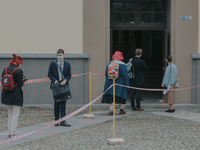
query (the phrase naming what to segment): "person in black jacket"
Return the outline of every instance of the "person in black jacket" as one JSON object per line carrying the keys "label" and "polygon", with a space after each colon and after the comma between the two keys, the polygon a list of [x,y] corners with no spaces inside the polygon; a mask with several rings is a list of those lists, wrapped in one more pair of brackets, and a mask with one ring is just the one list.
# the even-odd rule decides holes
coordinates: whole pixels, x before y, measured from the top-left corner
{"label": "person in black jacket", "polygon": [[[132,60],[132,64],[134,68],[135,78],[130,80],[130,84],[134,87],[139,87],[141,88],[144,84],[144,71],[149,69],[148,68],[148,67],[143,60],[140,59],[141,55],[142,57],[143,50],[138,48],[138,49],[135,50],[135,56]],[[141,90],[139,90],[131,89],[130,97],[132,110],[142,111],[145,110],[141,108],[140,104],[141,94]],[[134,95],[136,94],[136,99],[137,107],[135,107],[134,99]]]}
{"label": "person in black jacket", "polygon": [[[8,111],[8,123],[9,137],[11,138],[15,136],[20,111],[20,107],[24,106],[23,105],[23,92],[21,88],[23,85],[23,73],[22,69],[19,68],[23,62],[22,58],[21,57],[14,54],[13,55],[12,54],[13,58],[10,62],[9,65],[9,67],[7,67],[8,74],[9,74],[14,70],[15,70],[12,75],[13,75],[14,85],[15,83],[15,88],[11,91],[6,90],[4,89],[2,90],[1,101],[3,104],[7,105]],[[5,68],[2,73],[2,77],[5,73]],[[14,69],[18,68],[17,69],[17,70]]]}
{"label": "person in black jacket", "polygon": [[[52,84],[59,83],[61,84],[59,85],[65,85],[71,78],[71,67],[69,62],[64,61],[65,54],[63,49],[59,49],[57,52],[57,61],[55,62],[56,61],[51,62],[49,68],[48,72],[48,76],[51,80],[51,84],[50,87],[52,90]],[[57,103],[58,102],[54,101],[54,109],[55,121],[59,120],[61,118],[65,117],[66,113],[66,101],[61,102]],[[63,126],[70,127],[71,125],[72,124],[68,124],[65,120],[59,123],[56,123],[55,126]],[[58,67],[59,66],[60,66],[63,73],[64,78],[63,80]],[[64,98],[68,95],[64,94],[63,96]],[[56,63],[58,64],[58,66],[57,66]],[[60,116],[59,114],[60,111]],[[67,101],[67,98],[66,99]]]}

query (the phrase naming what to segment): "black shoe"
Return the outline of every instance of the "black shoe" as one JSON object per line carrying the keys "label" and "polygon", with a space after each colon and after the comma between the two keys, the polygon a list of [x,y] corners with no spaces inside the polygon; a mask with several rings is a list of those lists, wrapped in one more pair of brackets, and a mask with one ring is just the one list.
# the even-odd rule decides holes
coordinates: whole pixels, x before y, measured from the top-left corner
{"label": "black shoe", "polygon": [[126,114],[127,113],[123,110],[124,111],[120,111],[119,114],[120,115]]}
{"label": "black shoe", "polygon": [[55,123],[57,124],[54,124],[54,126],[59,126],[59,123]]}
{"label": "black shoe", "polygon": [[71,126],[71,124],[67,124],[67,122],[60,122],[60,126],[72,127]]}
{"label": "black shoe", "polygon": [[113,112],[109,112],[109,116],[113,116]]}
{"label": "black shoe", "polygon": [[174,113],[175,112],[174,108],[173,110],[168,109],[170,110],[164,111],[170,113]]}
{"label": "black shoe", "polygon": [[170,112],[170,109],[169,109],[164,112]]}
{"label": "black shoe", "polygon": [[133,108],[131,109],[135,111],[136,109],[137,108]]}
{"label": "black shoe", "polygon": [[175,109],[170,110],[170,113],[174,113],[175,111]]}

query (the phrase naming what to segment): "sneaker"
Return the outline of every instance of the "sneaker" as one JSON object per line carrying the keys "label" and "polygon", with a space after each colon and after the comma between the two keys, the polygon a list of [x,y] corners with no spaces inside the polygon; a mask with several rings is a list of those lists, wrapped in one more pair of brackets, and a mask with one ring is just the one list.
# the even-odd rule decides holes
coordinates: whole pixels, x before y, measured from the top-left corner
{"label": "sneaker", "polygon": [[123,110],[124,111],[120,111],[119,114],[120,115],[126,114],[127,113]]}

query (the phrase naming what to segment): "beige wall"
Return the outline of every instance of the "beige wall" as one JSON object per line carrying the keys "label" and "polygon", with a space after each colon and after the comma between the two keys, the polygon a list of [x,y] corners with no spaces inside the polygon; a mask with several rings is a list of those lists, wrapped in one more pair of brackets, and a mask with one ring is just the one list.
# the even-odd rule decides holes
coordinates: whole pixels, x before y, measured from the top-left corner
{"label": "beige wall", "polygon": [[[199,23],[198,21],[198,52],[200,55],[200,19],[198,19]],[[198,0],[198,9],[199,7],[198,12],[198,18],[200,18],[200,0]]]}
{"label": "beige wall", "polygon": [[[94,73],[104,73],[105,71],[106,66],[109,61],[110,45],[110,23],[109,25],[110,19],[109,20],[110,9],[109,0],[84,0],[83,3],[83,51],[84,53],[88,53],[90,54],[89,63],[89,71],[93,72]],[[102,89],[104,85],[105,80],[105,76],[92,76],[92,100],[101,94],[102,94]],[[96,103],[98,103],[102,100],[98,100],[98,102]]]}
{"label": "beige wall", "polygon": [[[178,69],[178,73],[179,83],[180,87],[191,87],[192,83],[192,59],[191,54],[194,53],[198,53],[198,19],[199,21],[198,14],[198,0],[171,0],[171,53],[174,60],[173,61],[177,66],[179,70]],[[177,91],[175,97],[176,95],[176,103],[191,103],[191,90],[186,90],[184,91]],[[183,16],[192,16],[192,20],[190,21],[183,21],[181,17]]]}
{"label": "beige wall", "polygon": [[55,53],[56,49],[62,48],[68,53],[83,53],[83,0],[1,0],[0,11],[0,21],[1,19],[0,28],[0,53]]}

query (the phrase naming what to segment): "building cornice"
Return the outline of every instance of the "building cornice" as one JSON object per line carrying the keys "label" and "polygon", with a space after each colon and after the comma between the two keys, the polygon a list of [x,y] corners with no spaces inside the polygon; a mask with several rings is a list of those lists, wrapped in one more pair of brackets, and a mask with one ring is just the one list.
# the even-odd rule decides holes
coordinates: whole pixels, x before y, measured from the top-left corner
{"label": "building cornice", "polygon": [[[21,56],[23,58],[40,58],[38,59],[47,58],[45,59],[51,58],[55,58],[57,57],[56,54],[33,54],[25,53],[21,53],[19,54],[15,54]],[[65,54],[65,58],[72,59],[89,59],[89,54]],[[12,55],[13,54],[0,54],[0,58],[13,58]]]}

